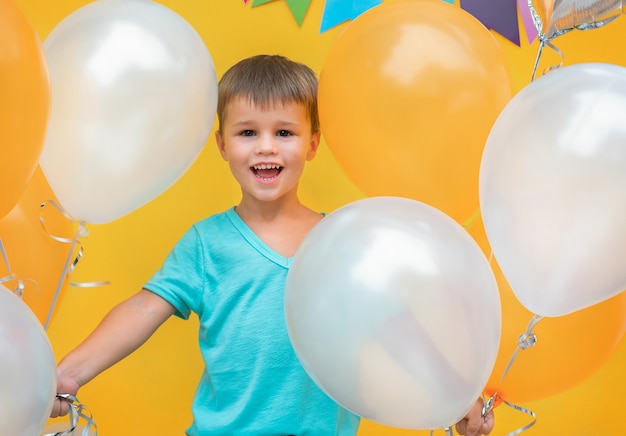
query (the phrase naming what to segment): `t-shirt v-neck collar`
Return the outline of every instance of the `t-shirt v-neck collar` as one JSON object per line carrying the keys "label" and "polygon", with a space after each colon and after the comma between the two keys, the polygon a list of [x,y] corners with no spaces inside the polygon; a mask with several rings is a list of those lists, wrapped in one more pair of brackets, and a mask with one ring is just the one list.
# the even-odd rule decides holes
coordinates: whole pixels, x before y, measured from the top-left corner
{"label": "t-shirt v-neck collar", "polygon": [[293,257],[286,257],[278,253],[270,247],[255,234],[252,230],[235,211],[235,206],[226,211],[226,215],[237,230],[248,243],[252,246],[261,254],[271,261],[283,267],[288,268],[292,264]]}

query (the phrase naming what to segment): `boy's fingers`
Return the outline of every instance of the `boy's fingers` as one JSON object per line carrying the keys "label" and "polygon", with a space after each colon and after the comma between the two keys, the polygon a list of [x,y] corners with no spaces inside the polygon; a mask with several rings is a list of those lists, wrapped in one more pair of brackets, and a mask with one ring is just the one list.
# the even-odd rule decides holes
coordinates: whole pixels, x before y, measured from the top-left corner
{"label": "boy's fingers", "polygon": [[469,417],[467,422],[465,434],[467,436],[476,436],[484,423],[482,416],[473,416]]}
{"label": "boy's fingers", "polygon": [[457,423],[455,427],[458,434],[459,433],[461,435],[465,435],[466,433],[466,421],[465,419]]}
{"label": "boy's fingers", "polygon": [[488,414],[483,417],[482,415],[476,415],[472,414],[457,424],[456,428],[458,433],[462,435],[468,436],[489,435],[494,427],[494,415],[491,410]]}
{"label": "boy's fingers", "polygon": [[69,412],[69,405],[65,399],[62,399],[57,397],[54,402],[51,412],[50,417],[55,418],[61,416],[67,415]]}
{"label": "boy's fingers", "polygon": [[[464,419],[457,423],[456,428],[457,432],[461,435],[470,436],[476,436],[480,434],[487,434],[490,432],[493,425],[493,413],[489,412],[486,416],[482,416],[482,405],[480,401],[477,401],[467,414]],[[487,422],[487,417],[491,416],[491,423]]]}
{"label": "boy's fingers", "polygon": [[494,426],[495,420],[495,416],[493,411],[491,411],[486,414],[484,418],[484,422],[482,425],[480,429],[481,434],[485,435],[489,435],[491,432]]}

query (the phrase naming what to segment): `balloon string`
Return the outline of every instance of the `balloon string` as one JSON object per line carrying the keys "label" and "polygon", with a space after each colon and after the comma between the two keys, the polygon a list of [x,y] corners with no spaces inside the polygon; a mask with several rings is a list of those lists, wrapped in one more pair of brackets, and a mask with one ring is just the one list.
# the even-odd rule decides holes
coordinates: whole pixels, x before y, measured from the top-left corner
{"label": "balloon string", "polygon": [[505,369],[502,376],[500,381],[500,385],[502,384],[504,379],[506,375],[510,369],[520,350],[524,350],[528,348],[536,345],[537,339],[536,334],[532,331],[536,325],[543,317],[538,315],[534,315],[529,322],[526,331],[518,337],[518,345],[514,352]]}
{"label": "balloon string", "polygon": [[[62,271],[61,276],[54,293],[53,297],[44,325],[44,330],[48,328],[50,321],[58,300],[63,283],[72,271],[80,258],[78,256],[72,263],[72,258],[76,247],[79,243],[78,238],[87,234],[86,230],[84,226],[84,222],[76,220],[68,214],[58,205],[53,201],[49,200],[41,203],[40,208],[40,221],[46,233],[59,242],[72,243]],[[79,225],[73,238],[69,239],[55,236],[48,232],[45,226],[45,222],[43,216],[43,211],[47,204],[51,204],[69,220],[74,223],[78,222]]]}
{"label": "balloon string", "polygon": [[461,223],[461,226],[467,229],[471,228],[471,227],[475,221],[479,218],[481,213],[480,208],[477,208],[475,212],[468,218]]}
{"label": "balloon string", "polygon": [[[447,428],[443,429],[445,431],[445,435],[448,436],[454,436],[454,433],[452,427],[445,427]],[[430,430],[430,436],[433,436],[435,431],[436,430]]]}
{"label": "balloon string", "polygon": [[554,50],[559,55],[560,59],[559,64],[548,67],[542,72],[545,74],[563,66],[564,56],[560,49],[553,45],[550,38],[543,32],[543,24],[541,18],[534,7],[533,0],[528,0],[528,5],[531,15],[534,24],[538,34],[539,46],[538,53],[536,57],[531,77],[531,82],[535,80],[540,60],[543,52],[543,48],[547,46]]}
{"label": "balloon string", "polygon": [[[588,15],[589,11],[585,9],[576,11],[578,14],[573,18],[573,22],[566,27],[561,28],[558,24],[554,30],[548,29],[549,36],[543,30],[543,24],[540,17],[535,8],[532,0],[528,0],[528,5],[534,25],[538,33],[538,38],[540,43],[531,78],[531,82],[535,80],[539,62],[545,45],[551,48],[560,56],[560,63],[544,69],[543,74],[545,74],[559,68],[563,65],[564,57],[563,53],[555,46],[550,42],[555,38],[576,29],[579,30],[589,30],[601,27],[611,22],[624,13],[623,4],[616,8],[610,6],[599,11],[594,11],[590,13],[593,15]],[[600,17],[609,14],[604,18],[596,20],[596,17]],[[576,19],[583,21],[577,23]],[[593,21],[588,22],[589,18]]]}
{"label": "balloon string", "polygon": [[23,296],[24,288],[24,282],[16,276],[13,273],[10,266],[8,257],[3,243],[0,237],[0,252],[2,256],[6,269],[8,275],[4,277],[0,277],[0,284],[16,280],[17,282],[16,287],[12,290],[14,294],[21,298]]}
{"label": "balloon string", "polygon": [[[520,351],[535,346],[537,341],[536,335],[533,330],[537,323],[543,319],[543,317],[535,314],[528,323],[526,331],[518,337],[518,344],[503,373],[500,380],[499,386],[501,386],[514,361],[515,361]],[[513,436],[529,429],[536,423],[536,416],[534,412],[530,410],[504,400],[501,401],[516,410],[523,412],[531,416],[533,419],[530,423],[507,434],[506,436]],[[498,396],[497,389],[496,390],[486,403],[483,409],[483,416],[493,407]]]}
{"label": "balloon string", "polygon": [[[85,227],[86,223],[81,220],[75,219],[53,200],[48,200],[40,203],[40,213],[39,220],[46,234],[56,241],[71,244],[66,260],[49,309],[47,315],[43,328],[47,330],[59,297],[64,282],[73,272],[76,266],[83,256],[84,252],[84,248],[78,238],[87,236],[89,232]],[[67,238],[54,235],[47,230],[43,213],[44,210],[49,203],[68,220],[73,223],[78,225],[75,233],[72,238]],[[108,281],[104,281],[84,283],[77,283],[69,281],[69,284],[76,287],[92,287],[106,285],[110,283]]]}
{"label": "balloon string", "polygon": [[[515,359],[520,348],[520,341],[524,349],[532,345],[536,342],[536,336],[532,333],[532,329],[539,320],[534,317],[529,324],[527,331],[518,338],[518,347],[509,362],[500,382],[501,384],[512,363]],[[484,418],[494,408],[497,395],[497,390],[488,400],[483,394],[482,398],[483,402],[482,415]],[[477,218],[480,217],[480,208],[478,208],[472,216],[471,216],[461,224],[465,229],[470,229]],[[511,436],[519,433],[533,426],[535,422],[534,421],[529,424],[508,434],[507,436]],[[503,402],[517,410],[523,410],[535,417],[535,413],[514,404],[503,401]],[[490,251],[488,258],[488,263],[491,264],[493,257],[493,251]],[[446,436],[450,430],[450,435],[453,435],[451,428],[447,428],[446,431]],[[432,430],[430,435],[433,436]]]}
{"label": "balloon string", "polygon": [[551,43],[549,39],[546,38],[542,35],[539,36],[540,44],[537,56],[535,62],[531,79],[531,82],[535,80],[539,62],[543,51],[543,47],[547,46],[553,50],[558,54],[560,58],[560,62],[558,64],[547,67],[543,70],[543,74],[546,74],[552,71],[562,67],[564,62],[564,55],[560,49]]}
{"label": "balloon string", "polygon": [[[68,394],[57,394],[57,398],[64,400],[69,403],[69,415],[70,427],[69,429],[53,433],[49,433],[42,436],[53,436],[74,435],[74,432],[81,418],[86,421],[86,425],[80,435],[81,436],[98,436],[97,426],[87,408],[84,404],[81,404],[75,396]],[[90,433],[93,431],[93,435]]]}

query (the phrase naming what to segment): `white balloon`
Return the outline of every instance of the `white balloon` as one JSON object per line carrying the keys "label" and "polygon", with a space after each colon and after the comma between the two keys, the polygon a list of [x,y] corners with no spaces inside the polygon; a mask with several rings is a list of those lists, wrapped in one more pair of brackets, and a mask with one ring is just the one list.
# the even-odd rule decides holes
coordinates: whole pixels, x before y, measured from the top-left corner
{"label": "white balloon", "polygon": [[4,286],[0,285],[0,384],[2,391],[0,398],[0,431],[3,435],[28,436],[38,435],[45,425],[50,415],[56,394],[56,366],[53,353],[45,331],[36,316],[24,302]]}
{"label": "white balloon", "polygon": [[176,181],[192,164],[206,143],[215,119],[217,96],[217,79],[212,59],[201,37],[184,19],[166,7],[149,0],[97,0],[75,11],[58,24],[44,41],[44,48],[50,73],[52,101],[51,116],[46,140],[40,161],[42,169],[61,205],[76,218],[91,223],[106,223],[131,212],[154,198]]}
{"label": "white balloon", "polygon": [[499,294],[492,271],[480,248],[461,226],[442,212],[423,203],[400,197],[373,197],[349,204],[328,215],[309,233],[297,251],[288,274],[285,293],[285,312],[289,336],[302,365],[322,390],[344,407],[368,419],[396,427],[416,429],[433,429],[449,427],[461,419],[480,395],[491,373],[498,351],[501,329],[501,314]]}
{"label": "white balloon", "polygon": [[556,70],[529,84],[512,99],[499,116],[489,135],[481,162],[479,184],[480,206],[489,243],[505,277],[519,300],[529,311],[542,316],[561,316],[598,303],[626,289],[626,227],[624,221],[626,207],[626,68],[607,64],[578,64]]}

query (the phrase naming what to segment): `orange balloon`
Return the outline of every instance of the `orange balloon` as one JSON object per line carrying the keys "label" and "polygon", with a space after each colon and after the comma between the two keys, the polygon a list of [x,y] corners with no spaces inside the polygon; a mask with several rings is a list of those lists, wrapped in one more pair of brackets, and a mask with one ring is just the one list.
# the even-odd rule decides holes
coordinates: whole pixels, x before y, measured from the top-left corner
{"label": "orange balloon", "polygon": [[[487,385],[486,392],[490,397],[496,391],[499,399],[514,403],[520,403],[542,399],[561,393],[581,383],[602,367],[614,353],[622,340],[626,331],[626,293],[622,293],[600,303],[564,316],[541,319],[532,330],[537,340],[536,345],[519,351],[507,372],[506,369],[518,345],[518,337],[526,332],[528,325],[534,314],[526,309],[516,297],[494,258],[492,268],[499,286],[502,306],[502,326],[500,347],[493,371]],[[468,229],[488,256],[490,250],[482,223],[479,220]]]}
{"label": "orange balloon", "polygon": [[[54,296],[58,288],[59,294],[51,319],[59,305],[67,285],[67,278],[63,273],[71,244],[57,241],[51,235],[63,238],[72,238],[74,225],[52,206],[41,211],[40,204],[45,201],[56,200],[40,168],[38,166],[17,205],[0,221],[0,235],[13,275],[24,282],[23,300],[35,314],[43,325],[48,317]],[[44,220],[45,230],[40,221],[40,215]],[[10,288],[14,282],[7,282]]]}
{"label": "orange balloon", "polygon": [[0,98],[0,172],[0,218],[6,215],[18,201],[37,165],[43,147],[50,108],[50,88],[48,71],[40,41],[35,31],[20,9],[10,0],[0,0],[0,85],[2,98]]}
{"label": "orange balloon", "polygon": [[320,74],[319,93],[319,108],[322,130],[329,148],[350,179],[368,196],[391,195],[412,198],[432,205],[458,221],[466,220],[478,207],[478,177],[482,151],[492,124],[511,97],[511,86],[503,52],[495,38],[476,18],[460,8],[438,0],[412,0],[385,3],[370,9],[348,24],[331,47]]}

